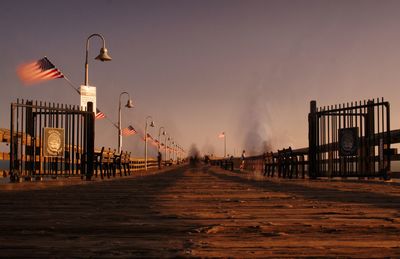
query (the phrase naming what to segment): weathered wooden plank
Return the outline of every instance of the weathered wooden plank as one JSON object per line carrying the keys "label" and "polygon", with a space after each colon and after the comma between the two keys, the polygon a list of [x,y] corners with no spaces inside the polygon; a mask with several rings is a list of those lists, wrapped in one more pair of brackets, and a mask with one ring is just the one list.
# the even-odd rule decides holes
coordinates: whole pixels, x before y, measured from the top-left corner
{"label": "weathered wooden plank", "polygon": [[162,174],[126,177],[104,182],[72,180],[61,182],[52,182],[13,184],[11,191],[0,185],[0,247],[2,257],[96,257],[150,258],[193,257],[253,258],[258,257],[323,257],[400,257],[400,186],[396,183],[336,181],[319,180],[315,181],[268,179],[225,171],[212,167],[189,168],[185,167]]}

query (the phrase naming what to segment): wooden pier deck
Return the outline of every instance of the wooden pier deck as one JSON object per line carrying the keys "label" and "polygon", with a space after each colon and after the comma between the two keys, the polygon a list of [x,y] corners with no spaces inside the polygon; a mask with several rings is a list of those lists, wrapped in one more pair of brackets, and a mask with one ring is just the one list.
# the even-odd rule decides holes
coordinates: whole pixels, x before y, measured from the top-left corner
{"label": "wooden pier deck", "polygon": [[399,183],[338,181],[320,180],[314,181],[255,178],[238,172],[227,172],[215,167],[201,166],[194,168],[184,166],[170,171],[103,181],[60,180],[48,182],[11,184],[0,185],[0,258],[63,258],[67,257],[102,258],[114,258],[227,257],[239,258],[270,257],[400,257],[400,187]]}

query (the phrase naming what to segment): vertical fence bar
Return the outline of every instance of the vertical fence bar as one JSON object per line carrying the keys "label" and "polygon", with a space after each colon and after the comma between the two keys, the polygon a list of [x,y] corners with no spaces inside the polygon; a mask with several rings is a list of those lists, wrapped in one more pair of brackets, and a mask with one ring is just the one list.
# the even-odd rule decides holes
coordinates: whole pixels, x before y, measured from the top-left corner
{"label": "vertical fence bar", "polygon": [[390,132],[390,106],[389,102],[386,102],[386,124],[387,122],[386,129],[386,138],[387,146],[386,144],[387,156],[387,166],[386,170],[384,170],[383,178],[386,180],[390,179],[391,175],[391,154],[390,149],[391,145]]}
{"label": "vertical fence bar", "polygon": [[376,125],[375,118],[375,109],[376,105],[374,105],[379,102],[377,99],[375,104],[375,100],[376,99],[372,99],[372,106],[371,110],[373,115],[373,122],[370,124],[374,126],[373,127],[371,132],[372,142],[371,150],[372,156],[371,155],[372,163],[372,172],[374,176],[376,173],[376,162],[375,158],[376,154],[375,141],[375,123]]}
{"label": "vertical fence bar", "polygon": [[[44,102],[44,106],[43,111],[44,109],[44,116],[43,113],[41,114],[43,118],[43,127],[47,127],[49,122],[48,123],[48,119],[47,112],[48,114],[47,102]],[[43,174],[45,175],[47,174],[48,166],[48,160],[47,158],[43,156]],[[41,153],[42,155],[44,154],[43,150],[43,146],[44,136],[43,128],[40,129],[42,138],[41,139],[42,149]]]}
{"label": "vertical fence bar", "polygon": [[381,117],[382,118],[381,121],[381,143],[382,147],[381,148],[382,153],[380,157],[381,162],[381,166],[380,171],[381,169],[381,174],[385,175],[384,171],[386,170],[385,165],[385,157],[384,153],[385,147],[385,122],[387,121],[387,117],[385,117],[385,112],[387,108],[384,102],[383,96],[382,98]]}
{"label": "vertical fence bar", "polygon": [[[86,144],[84,141],[86,137],[85,127],[86,121],[86,114],[82,113],[82,114],[77,116],[80,122],[79,123],[79,140],[78,147],[80,155],[79,154],[80,160],[80,172],[81,178],[85,177],[87,168],[85,165],[86,156],[87,148]],[[81,111],[86,111],[86,108],[81,108]]]}
{"label": "vertical fence bar", "polygon": [[16,168],[15,167],[15,155],[14,138],[13,134],[14,128],[14,121],[15,117],[14,115],[15,111],[15,107],[14,103],[11,103],[10,116],[10,158],[9,162],[10,174],[10,180],[13,182],[17,181],[17,177],[18,177]]}
{"label": "vertical fence bar", "polygon": [[[327,131],[328,137],[327,135],[328,152],[327,169],[329,177],[332,177],[332,170],[333,154],[331,142],[332,144],[333,142],[331,138],[331,122],[333,118],[332,116],[331,116],[327,118]],[[329,113],[332,109],[332,106],[327,106],[328,107],[328,111]]]}
{"label": "vertical fence bar", "polygon": [[372,100],[368,100],[367,105],[367,116],[368,120],[367,125],[369,127],[366,127],[367,131],[366,135],[368,136],[367,139],[367,143],[368,149],[367,154],[368,158],[367,159],[368,163],[367,174],[370,175],[374,172],[374,141],[373,143],[374,137],[374,103]]}
{"label": "vertical fence bar", "polygon": [[[332,138],[333,146],[332,144],[333,158],[332,171],[333,175],[332,175],[333,177],[336,176],[337,172],[337,152],[338,148],[337,141],[336,133],[337,123],[337,115],[333,116],[332,117]],[[333,107],[332,105],[332,109],[336,109],[336,105],[334,105]]]}
{"label": "vertical fence bar", "polygon": [[[350,103],[351,110],[349,110],[349,111],[351,115],[349,117],[350,123],[350,127],[353,128],[354,126],[354,111],[353,106],[354,108],[353,102]],[[351,174],[354,174],[354,157],[353,155],[350,159],[350,168]]]}
{"label": "vertical fence bar", "polygon": [[[319,148],[319,154],[320,168],[319,170],[321,175],[325,176],[325,168],[324,170],[325,162],[324,144],[325,130],[324,126],[325,116],[323,116],[319,118],[320,126],[319,125],[320,131],[319,130],[320,136],[319,140],[320,139],[318,144]],[[320,113],[323,114],[324,110],[324,106],[320,108]]]}
{"label": "vertical fence bar", "polygon": [[37,115],[36,116],[36,121],[38,121],[38,132],[36,136],[38,136],[39,139],[38,144],[38,148],[36,154],[37,156],[38,154],[39,164],[39,174],[42,174],[43,158],[41,155],[42,149],[42,144],[41,144],[43,139],[42,138],[42,115],[41,117],[42,111],[42,102],[40,102],[39,105],[40,107]]}
{"label": "vertical fence bar", "polygon": [[383,121],[383,117],[381,117],[381,110],[383,110],[384,109],[383,102],[382,103],[380,97],[377,98],[376,110],[376,114],[377,118],[376,123],[376,135],[375,139],[376,143],[375,142],[376,148],[376,160],[375,158],[376,164],[376,175],[377,175],[381,176],[383,172],[382,169],[381,153],[380,151],[384,149],[383,138],[383,130],[381,127],[381,121]]}
{"label": "vertical fence bar", "polygon": [[[75,153],[76,147],[76,137],[75,133],[76,131],[74,130],[76,126],[76,118],[75,114],[73,114],[71,115],[72,119],[71,126],[73,130],[72,129],[71,138],[72,151],[71,149],[72,157],[72,174],[76,174],[76,159],[77,161],[76,155],[76,151]],[[71,107],[71,108],[75,109],[75,106]]]}
{"label": "vertical fence bar", "polygon": [[[324,154],[323,152],[324,158],[324,173],[326,176],[327,172],[327,158],[328,160],[327,151],[327,127],[326,129],[327,123],[327,116],[324,116],[323,119],[323,138]],[[324,113],[326,112],[327,108],[328,107],[324,106]]]}
{"label": "vertical fence bar", "polygon": [[[349,111],[349,103],[347,103],[342,106],[346,107],[344,111],[345,114],[343,118],[344,119],[344,123],[345,127],[343,128],[348,128],[350,123],[349,124],[349,119],[350,119],[348,115]],[[346,155],[344,158],[345,162],[345,176],[346,178],[349,174],[349,159]]]}

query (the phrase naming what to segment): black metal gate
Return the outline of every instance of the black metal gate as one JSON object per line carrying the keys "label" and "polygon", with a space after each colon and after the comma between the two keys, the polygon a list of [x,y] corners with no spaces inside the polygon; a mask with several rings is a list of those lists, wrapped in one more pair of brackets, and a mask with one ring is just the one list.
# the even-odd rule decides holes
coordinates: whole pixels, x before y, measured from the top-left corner
{"label": "black metal gate", "polygon": [[77,106],[59,104],[42,102],[24,101],[24,100],[11,104],[11,117],[10,130],[11,134],[10,147],[10,173],[11,181],[16,181],[22,177],[29,177],[51,175],[61,175],[65,176],[78,175],[85,176],[89,180],[93,173],[94,133],[94,116],[92,103],[88,103],[88,111],[83,111]]}
{"label": "black metal gate", "polygon": [[390,104],[382,99],[373,100],[328,106],[317,108],[315,100],[310,103],[309,126],[309,173],[311,178],[322,177],[382,177],[386,179],[389,177],[390,167]]}

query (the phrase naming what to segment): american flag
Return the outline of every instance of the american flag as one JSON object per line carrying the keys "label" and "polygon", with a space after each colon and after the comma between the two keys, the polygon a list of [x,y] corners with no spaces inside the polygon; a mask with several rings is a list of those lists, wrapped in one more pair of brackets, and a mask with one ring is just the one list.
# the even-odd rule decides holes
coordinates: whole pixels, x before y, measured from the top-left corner
{"label": "american flag", "polygon": [[42,81],[60,78],[64,78],[64,75],[45,57],[35,62],[22,65],[18,67],[17,72],[21,80],[26,84],[33,84]]}
{"label": "american flag", "polygon": [[225,132],[223,132],[219,134],[218,137],[219,138],[224,138],[225,136]]}
{"label": "american flag", "polygon": [[137,132],[130,124],[128,127],[123,129],[122,131],[122,135],[125,136],[133,135],[137,133]]}
{"label": "american flag", "polygon": [[95,119],[102,119],[106,117],[105,114],[98,109],[96,109],[96,112]]}

